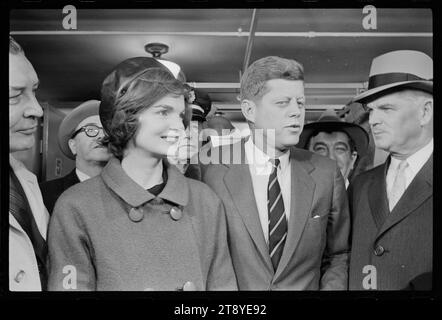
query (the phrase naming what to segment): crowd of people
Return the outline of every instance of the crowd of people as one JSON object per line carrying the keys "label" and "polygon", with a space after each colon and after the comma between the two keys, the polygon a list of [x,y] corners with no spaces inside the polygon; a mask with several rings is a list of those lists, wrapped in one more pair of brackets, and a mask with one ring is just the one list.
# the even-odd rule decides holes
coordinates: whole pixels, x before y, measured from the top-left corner
{"label": "crowd of people", "polygon": [[[274,56],[263,57],[253,62],[242,75],[240,86],[240,107],[251,134],[233,143],[221,143],[202,132],[206,130],[234,132],[234,128],[225,118],[214,116],[205,122],[211,108],[210,96],[186,84],[184,73],[177,74],[154,58],[135,57],[119,62],[101,83],[101,96],[75,107],[63,120],[57,133],[60,150],[75,162],[75,169],[64,177],[39,184],[36,178],[12,153],[32,148],[38,120],[44,114],[36,98],[39,80],[22,47],[10,36],[9,59],[9,139],[10,151],[9,246],[9,290],[14,291],[103,291],[304,290],[431,290],[433,257],[433,61],[427,54],[411,50],[392,51],[373,58],[368,79],[368,89],[353,98],[351,102],[362,104],[369,117],[370,133],[359,124],[347,122],[332,110],[325,111],[317,121],[305,124],[304,70],[300,61]],[[382,165],[354,174],[358,162],[367,152],[371,138],[376,147],[390,154]]]}

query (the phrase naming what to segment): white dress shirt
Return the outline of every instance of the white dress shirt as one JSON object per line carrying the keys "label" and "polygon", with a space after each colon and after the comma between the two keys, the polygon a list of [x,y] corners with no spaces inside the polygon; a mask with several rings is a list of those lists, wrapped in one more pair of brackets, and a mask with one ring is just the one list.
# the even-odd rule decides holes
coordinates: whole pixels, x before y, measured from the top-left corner
{"label": "white dress shirt", "polygon": [[[414,178],[431,156],[433,152],[434,146],[434,141],[433,139],[425,146],[410,156],[405,160],[409,164],[405,171],[406,189],[408,187]],[[388,195],[392,187],[394,181],[396,169],[402,160],[391,157],[391,161],[387,172],[386,181]]]}
{"label": "white dress shirt", "polygon": [[86,180],[90,179],[90,176],[89,176],[83,172],[81,171],[77,168],[76,169],[76,174],[80,181],[81,182],[85,181]]}
{"label": "white dress shirt", "polygon": [[[253,142],[250,137],[245,143],[245,153],[249,167],[255,199],[258,210],[260,220],[265,239],[268,245],[268,222],[269,224],[267,203],[268,199],[267,190],[269,177],[272,170],[272,165],[270,162],[270,157],[258,148]],[[287,221],[289,220],[290,213],[291,193],[291,177],[290,152],[288,151],[279,157],[280,165],[277,171],[277,175],[281,190]]]}

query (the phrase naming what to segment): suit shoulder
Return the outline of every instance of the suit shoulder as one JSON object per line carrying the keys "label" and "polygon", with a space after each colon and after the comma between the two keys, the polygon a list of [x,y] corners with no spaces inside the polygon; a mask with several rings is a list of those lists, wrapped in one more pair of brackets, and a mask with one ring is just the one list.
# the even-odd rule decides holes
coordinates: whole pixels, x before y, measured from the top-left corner
{"label": "suit shoulder", "polygon": [[189,190],[193,195],[197,195],[199,199],[200,198],[203,198],[210,202],[218,201],[220,202],[221,201],[214,191],[206,184],[200,181],[194,179],[188,178],[186,178],[187,181],[189,186]]}
{"label": "suit shoulder", "polygon": [[362,172],[356,176],[353,180],[352,184],[359,184],[359,185],[369,180],[373,177],[377,175],[383,174],[384,166],[384,164],[382,164],[378,166],[370,169],[366,171]]}
{"label": "suit shoulder", "polygon": [[87,199],[97,199],[97,194],[103,185],[102,179],[99,174],[98,176],[89,179],[79,183],[73,185],[67,189],[61,194],[59,199],[64,201],[68,201],[74,203],[83,204],[88,202]]}
{"label": "suit shoulder", "polygon": [[59,178],[47,181],[44,182],[39,184],[40,188],[42,191],[43,192],[45,190],[58,189],[63,183],[63,181],[65,177],[60,177],[62,178]]}

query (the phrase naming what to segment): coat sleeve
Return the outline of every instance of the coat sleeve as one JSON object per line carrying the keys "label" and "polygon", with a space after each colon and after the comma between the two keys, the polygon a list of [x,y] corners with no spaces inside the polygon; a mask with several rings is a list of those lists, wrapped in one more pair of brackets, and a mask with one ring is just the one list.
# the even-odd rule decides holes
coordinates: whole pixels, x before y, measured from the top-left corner
{"label": "coat sleeve", "polygon": [[326,234],[326,245],[321,267],[321,275],[322,273],[320,288],[322,290],[347,290],[348,286],[348,259],[350,247],[349,241],[350,229],[350,219],[347,196],[344,181],[338,167],[336,165],[334,176],[332,204],[328,219]]}
{"label": "coat sleeve", "polygon": [[212,261],[209,268],[207,279],[207,290],[227,290],[234,291],[238,289],[236,278],[234,271],[228,244],[225,209],[221,201],[217,198],[216,213],[215,217],[216,221],[216,226],[214,236],[214,249]]}
{"label": "coat sleeve", "polygon": [[82,213],[75,200],[62,196],[56,203],[49,226],[48,237],[48,249],[49,253],[48,260],[49,271],[48,280],[48,290],[53,291],[81,291],[96,290],[95,269],[93,263],[93,253],[91,245],[82,217]]}

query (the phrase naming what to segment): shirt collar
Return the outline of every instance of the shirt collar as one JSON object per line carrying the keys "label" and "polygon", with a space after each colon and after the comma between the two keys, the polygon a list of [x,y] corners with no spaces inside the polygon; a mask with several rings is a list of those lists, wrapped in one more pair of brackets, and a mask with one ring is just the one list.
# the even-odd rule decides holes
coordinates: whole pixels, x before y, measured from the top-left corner
{"label": "shirt collar", "polygon": [[90,176],[89,176],[77,168],[75,170],[77,176],[81,183],[82,182],[86,180],[90,179]]}
{"label": "shirt collar", "polygon": [[[434,142],[433,138],[432,138],[429,143],[428,143],[422,148],[410,156],[405,160],[408,164],[409,168],[411,169],[414,174],[417,174],[430,157],[433,152],[434,148]],[[401,160],[391,157],[390,168],[395,169],[399,164],[402,160]]]}
{"label": "shirt collar", "polygon": [[[264,168],[268,169],[271,168],[270,157],[255,145],[251,137],[244,143],[244,145],[248,163],[253,166],[257,168]],[[290,156],[290,150],[286,152],[278,158],[280,161],[280,166],[282,172],[289,166]]]}
{"label": "shirt collar", "polygon": [[418,173],[420,170],[430,157],[433,152],[434,146],[434,142],[433,138],[432,138],[429,143],[415,153],[409,157],[407,159],[408,164],[414,173]]}
{"label": "shirt collar", "polygon": [[[112,157],[102,171],[101,176],[105,184],[127,203],[133,207],[138,207],[155,198],[155,196],[141,187],[126,174],[121,166],[121,162],[117,158]],[[167,171],[168,179],[164,188],[158,196],[158,197],[183,206],[187,205],[189,196],[188,185],[186,179],[174,166],[167,163],[167,161],[163,161],[163,165]]]}

